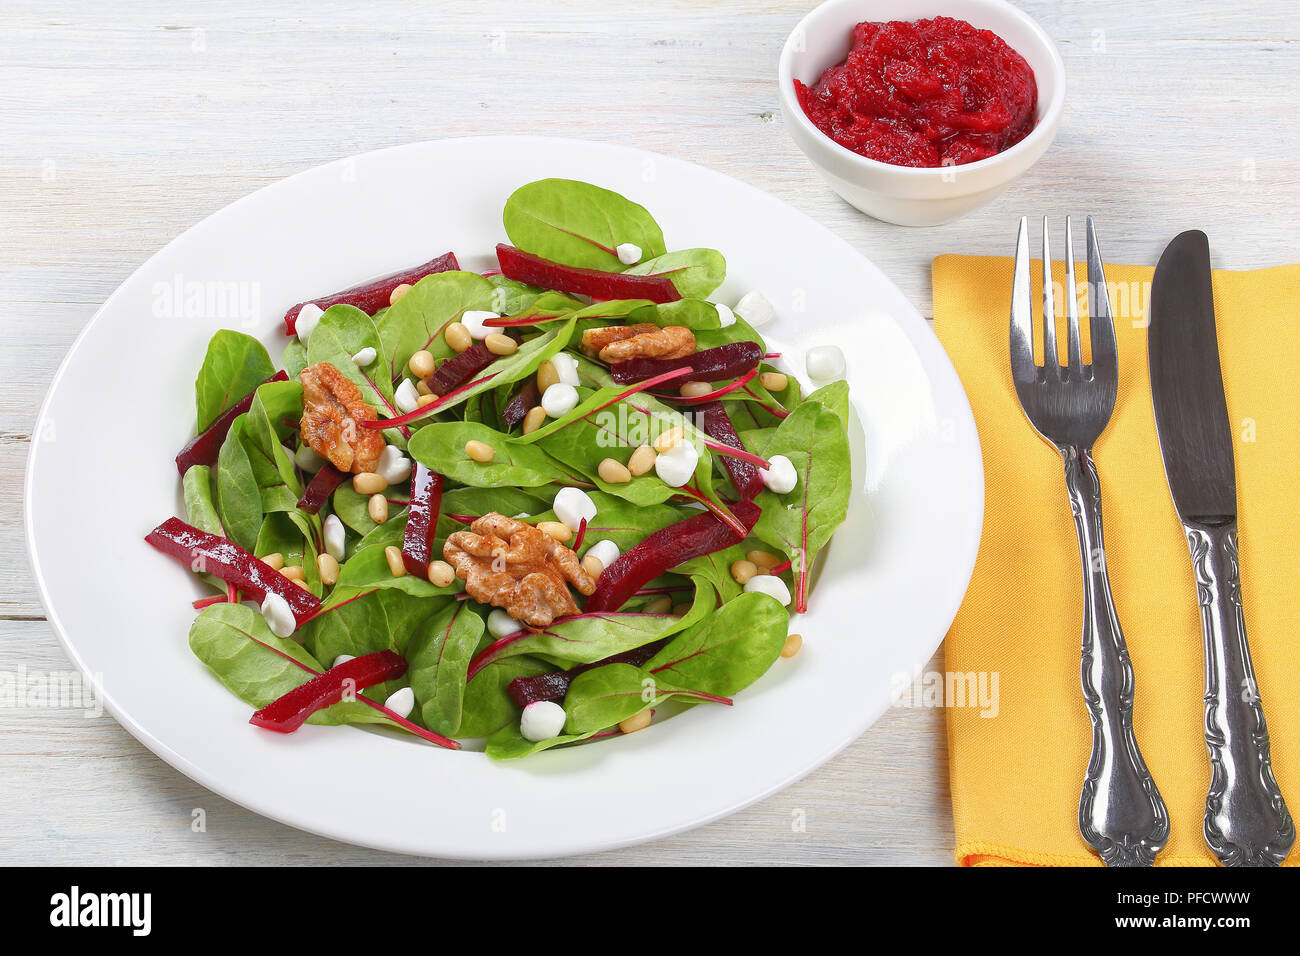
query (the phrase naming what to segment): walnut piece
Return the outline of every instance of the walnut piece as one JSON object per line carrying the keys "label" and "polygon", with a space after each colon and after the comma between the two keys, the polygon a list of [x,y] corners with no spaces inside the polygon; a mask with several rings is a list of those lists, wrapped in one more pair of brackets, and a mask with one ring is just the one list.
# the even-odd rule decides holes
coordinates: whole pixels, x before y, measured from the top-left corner
{"label": "walnut piece", "polygon": [[576,614],[578,610],[567,583],[585,595],[593,593],[596,583],[583,568],[574,552],[535,527],[492,511],[476,519],[468,530],[453,532],[446,540],[442,554],[466,585],[466,592],[477,601],[504,609],[515,619],[528,626],[538,628],[549,626],[556,618]]}
{"label": "walnut piece", "polygon": [[360,390],[330,363],[321,362],[303,369],[300,378],[303,388],[303,413],[300,423],[302,441],[341,471],[359,473],[374,471],[378,466],[379,458],[386,444],[380,431],[360,427],[357,422],[375,420],[377,416],[373,408],[363,400]]}
{"label": "walnut piece", "polygon": [[604,362],[613,363],[639,358],[678,359],[695,353],[696,341],[692,330],[678,326],[660,327],[650,323],[639,323],[625,326],[613,326],[588,330],[582,336],[582,345],[598,354]]}

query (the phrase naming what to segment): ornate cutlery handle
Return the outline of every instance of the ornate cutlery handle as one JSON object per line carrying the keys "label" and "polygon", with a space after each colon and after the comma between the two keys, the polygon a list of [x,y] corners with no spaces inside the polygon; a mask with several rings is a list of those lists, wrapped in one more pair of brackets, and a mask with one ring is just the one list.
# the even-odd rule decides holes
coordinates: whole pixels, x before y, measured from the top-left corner
{"label": "ornate cutlery handle", "polygon": [[1081,676],[1083,692],[1093,728],[1092,749],[1080,801],[1079,824],[1082,835],[1108,866],[1150,866],[1169,838],[1168,812],[1140,752],[1133,731],[1134,673],[1114,607],[1105,561],[1100,483],[1090,449],[1064,445],[1062,449],[1066,482],[1077,530],[1083,571],[1084,611]]}
{"label": "ornate cutlery handle", "polygon": [[1206,802],[1204,833],[1208,845],[1225,866],[1279,866],[1295,841],[1295,826],[1271,770],[1269,737],[1249,651],[1241,601],[1236,520],[1229,519],[1217,524],[1185,523],[1195,573],[1204,634],[1206,690],[1205,695],[1205,733],[1212,769],[1212,779]]}

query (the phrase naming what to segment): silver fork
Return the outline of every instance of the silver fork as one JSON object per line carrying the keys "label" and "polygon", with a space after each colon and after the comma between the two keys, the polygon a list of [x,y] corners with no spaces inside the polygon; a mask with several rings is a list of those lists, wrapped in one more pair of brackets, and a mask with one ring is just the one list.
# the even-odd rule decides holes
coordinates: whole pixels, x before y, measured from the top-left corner
{"label": "silver fork", "polygon": [[1057,348],[1047,217],[1043,222],[1044,365],[1034,364],[1028,219],[1020,220],[1010,319],[1010,359],[1015,391],[1034,430],[1061,453],[1082,562],[1084,603],[1081,676],[1084,696],[1092,723],[1093,741],[1079,808],[1079,827],[1084,840],[1110,866],[1150,866],[1167,841],[1170,827],[1167,809],[1141,756],[1133,731],[1134,675],[1110,591],[1103,543],[1101,489],[1091,447],[1110,420],[1117,394],[1118,370],[1115,331],[1092,217],[1086,221],[1092,364],[1082,364],[1071,220],[1066,218],[1066,309],[1068,320],[1067,365],[1060,365]]}

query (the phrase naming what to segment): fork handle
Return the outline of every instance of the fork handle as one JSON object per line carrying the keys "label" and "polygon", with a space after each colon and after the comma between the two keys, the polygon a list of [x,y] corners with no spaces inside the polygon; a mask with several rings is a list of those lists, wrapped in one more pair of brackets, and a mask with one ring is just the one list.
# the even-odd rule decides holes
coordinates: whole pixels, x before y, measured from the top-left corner
{"label": "fork handle", "polygon": [[1100,482],[1090,449],[1076,446],[1061,446],[1066,482],[1078,536],[1083,574],[1084,609],[1081,674],[1083,694],[1092,724],[1092,748],[1079,806],[1079,827],[1085,842],[1097,852],[1108,866],[1150,866],[1168,839],[1170,823],[1167,809],[1139,750],[1133,728],[1134,673],[1112,599],[1105,560]]}
{"label": "fork handle", "polygon": [[1295,826],[1271,770],[1269,737],[1249,651],[1241,601],[1236,520],[1230,519],[1214,523],[1185,523],[1195,576],[1203,626],[1205,659],[1205,734],[1212,770],[1204,821],[1206,843],[1225,866],[1277,866],[1284,859],[1295,840]]}

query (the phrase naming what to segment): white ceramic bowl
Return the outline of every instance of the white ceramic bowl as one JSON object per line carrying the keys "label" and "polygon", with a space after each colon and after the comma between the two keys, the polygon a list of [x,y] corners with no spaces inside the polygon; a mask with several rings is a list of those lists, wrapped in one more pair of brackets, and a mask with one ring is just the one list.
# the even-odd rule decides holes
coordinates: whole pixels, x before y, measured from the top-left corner
{"label": "white ceramic bowl", "polygon": [[[1065,75],[1063,61],[1053,41],[1034,20],[1005,0],[827,0],[804,17],[785,43],[779,63],[779,94],[784,121],[795,141],[829,185],[850,204],[876,218],[901,225],[922,226],[950,222],[986,204],[1037,161],[1054,139],[1064,107]],[[941,15],[967,21],[976,27],[993,31],[1024,57],[1034,72],[1039,92],[1035,127],[1021,142],[994,157],[963,165],[935,168],[913,168],[888,164],[862,157],[823,134],[804,113],[795,95],[794,80],[813,86],[826,69],[844,61],[851,47],[851,30],[858,22],[924,19]]]}

